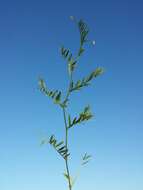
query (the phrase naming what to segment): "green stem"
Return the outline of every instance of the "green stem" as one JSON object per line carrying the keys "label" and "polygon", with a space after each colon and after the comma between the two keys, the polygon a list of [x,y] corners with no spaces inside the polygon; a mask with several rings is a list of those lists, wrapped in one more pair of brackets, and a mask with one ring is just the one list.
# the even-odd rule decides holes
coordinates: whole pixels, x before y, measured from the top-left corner
{"label": "green stem", "polygon": [[[67,150],[68,148],[68,127],[66,119],[66,108],[64,107],[61,109],[63,110],[63,114],[65,127],[65,144]],[[72,188],[70,174],[68,159],[68,157],[66,157],[65,162],[67,175],[68,177],[68,182],[69,190],[72,190]],[[66,94],[64,102],[65,102],[67,101],[70,94],[70,86],[72,81],[73,73],[72,71],[70,74],[70,78],[69,87],[67,91],[67,94]],[[76,61],[77,61],[80,56],[78,54],[76,58],[75,57]],[[80,48],[82,48],[82,44],[80,44]]]}
{"label": "green stem", "polygon": [[[65,144],[67,150],[68,148],[68,131],[66,119],[66,112],[64,107],[63,110],[64,119],[65,127],[65,133],[66,131],[65,136]],[[66,166],[66,170],[68,177],[69,190],[73,190],[72,189],[70,178],[70,175],[68,163],[68,157],[66,157],[65,162]]]}
{"label": "green stem", "polygon": [[[68,148],[68,127],[66,119],[66,110],[64,106],[62,109],[63,110],[63,114],[65,126],[65,144],[67,150]],[[71,180],[69,179],[71,179],[70,176],[69,165],[68,161],[68,157],[66,157],[65,162],[67,175],[68,177],[68,182],[69,190],[72,190]],[[68,98],[70,94],[70,85],[72,81],[72,72],[70,76],[70,81],[68,90],[64,101],[68,100]]]}

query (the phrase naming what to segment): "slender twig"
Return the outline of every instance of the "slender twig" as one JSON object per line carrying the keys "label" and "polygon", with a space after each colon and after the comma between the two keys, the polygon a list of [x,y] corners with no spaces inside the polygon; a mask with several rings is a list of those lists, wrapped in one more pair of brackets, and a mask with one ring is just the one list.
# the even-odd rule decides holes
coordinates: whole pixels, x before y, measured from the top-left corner
{"label": "slender twig", "polygon": [[[67,150],[68,148],[68,127],[66,119],[66,110],[64,106],[62,109],[63,110],[63,114],[65,127],[65,144]],[[69,168],[68,157],[66,157],[65,161],[67,176],[68,176],[68,180],[69,190],[72,190],[72,188],[70,174]],[[70,85],[72,81],[72,74],[71,72],[70,78],[69,87],[64,101],[68,100],[68,98],[70,94]]]}
{"label": "slender twig", "polygon": [[[65,108],[63,108],[63,112],[65,127],[65,144],[67,150],[68,148],[68,131],[66,119],[66,112]],[[71,190],[72,189],[70,177],[70,174],[68,161],[68,157],[66,157],[65,162],[66,166],[66,170],[68,178],[69,190]]]}

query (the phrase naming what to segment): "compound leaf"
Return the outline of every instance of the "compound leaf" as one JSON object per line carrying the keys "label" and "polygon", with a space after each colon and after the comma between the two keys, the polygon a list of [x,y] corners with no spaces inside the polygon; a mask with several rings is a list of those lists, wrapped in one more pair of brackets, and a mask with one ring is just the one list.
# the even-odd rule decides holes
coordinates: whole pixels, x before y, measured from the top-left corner
{"label": "compound leaf", "polygon": [[49,142],[58,153],[66,160],[67,158],[70,154],[68,151],[68,150],[64,144],[64,141],[57,142],[57,140],[56,140],[54,135],[51,135],[50,140],[49,138]]}
{"label": "compound leaf", "polygon": [[52,98],[54,103],[57,104],[61,105],[61,91],[55,90],[52,91],[48,89],[44,80],[43,79],[39,79],[39,87],[41,92],[42,92],[47,96],[51,98]]}
{"label": "compound leaf", "polygon": [[71,118],[69,114],[69,116],[68,119],[69,117],[68,122],[68,128],[70,128],[77,124],[79,124],[92,118],[93,116],[91,113],[89,105],[88,107],[87,105],[81,113],[80,113],[78,117],[75,117],[71,122]]}

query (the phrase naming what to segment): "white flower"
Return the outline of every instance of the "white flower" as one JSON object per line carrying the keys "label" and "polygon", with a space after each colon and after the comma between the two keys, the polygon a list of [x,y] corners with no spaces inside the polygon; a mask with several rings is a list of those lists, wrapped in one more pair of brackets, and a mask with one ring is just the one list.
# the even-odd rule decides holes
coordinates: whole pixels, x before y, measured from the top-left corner
{"label": "white flower", "polygon": [[96,43],[96,41],[94,39],[92,42],[92,45],[95,45]]}

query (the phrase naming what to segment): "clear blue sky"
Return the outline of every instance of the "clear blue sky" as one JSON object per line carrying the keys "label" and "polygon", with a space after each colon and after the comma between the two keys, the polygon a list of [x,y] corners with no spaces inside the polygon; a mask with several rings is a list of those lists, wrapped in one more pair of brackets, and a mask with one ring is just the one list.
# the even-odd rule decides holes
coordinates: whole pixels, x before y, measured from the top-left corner
{"label": "clear blue sky", "polygon": [[93,159],[90,164],[83,169],[79,179],[76,184],[74,189],[83,190],[139,190],[143,189],[143,104],[143,47],[143,26],[142,22],[143,18],[143,2],[138,0],[132,0],[108,1],[104,0],[96,1],[91,0],[85,1],[74,0],[70,1],[61,0],[59,1],[33,0],[15,1],[6,0],[0,3],[0,118],[0,190],[62,190],[67,189],[62,174],[64,168],[64,164],[50,146],[40,147],[40,140],[45,136],[53,133],[60,139],[63,134],[63,122],[61,110],[48,99],[38,91],[37,82],[39,76],[43,76],[46,80],[49,88],[60,89],[64,89],[67,85],[67,80],[66,65],[60,56],[59,49],[62,43],[73,50],[78,47],[78,31],[73,23],[69,20],[69,16],[73,15],[78,18],[83,18],[88,24],[91,30],[90,35],[90,39],[96,39],[96,45],[94,48],[88,47],[84,56],[83,56],[75,74],[75,79],[81,78],[86,75],[98,66],[104,67],[106,71],[105,74],[94,81],[92,86],[83,90],[79,93],[73,94],[70,110],[75,114],[82,110],[85,105],[90,104],[95,115],[95,119],[84,125],[74,129],[70,136],[71,151],[73,154],[72,159],[73,173],[78,167],[81,155],[86,151],[93,155]]}

